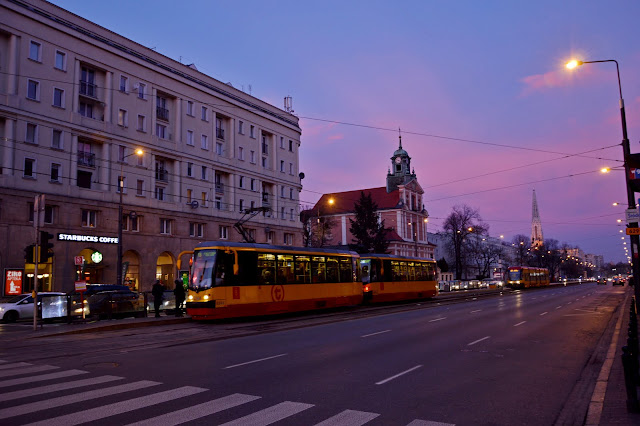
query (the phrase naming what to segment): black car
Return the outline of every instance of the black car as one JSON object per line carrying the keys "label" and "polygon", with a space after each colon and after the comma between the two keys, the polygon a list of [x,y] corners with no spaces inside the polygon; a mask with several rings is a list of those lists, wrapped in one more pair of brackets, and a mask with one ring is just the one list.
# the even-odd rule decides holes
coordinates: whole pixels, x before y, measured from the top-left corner
{"label": "black car", "polygon": [[597,284],[600,285],[606,285],[607,283],[607,278],[602,277],[597,279]]}
{"label": "black car", "polygon": [[87,299],[89,310],[89,314],[101,318],[109,318],[131,316],[142,317],[145,313],[144,297],[138,293],[130,290],[127,287],[127,290],[119,290],[103,291],[92,294]]}

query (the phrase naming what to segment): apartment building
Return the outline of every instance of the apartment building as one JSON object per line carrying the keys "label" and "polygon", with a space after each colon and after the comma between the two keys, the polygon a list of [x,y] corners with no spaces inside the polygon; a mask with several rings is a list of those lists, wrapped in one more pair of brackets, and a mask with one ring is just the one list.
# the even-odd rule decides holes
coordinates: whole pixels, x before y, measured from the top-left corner
{"label": "apartment building", "polygon": [[[171,286],[176,277],[179,259],[187,270],[189,251],[202,240],[243,241],[234,226],[249,208],[267,207],[244,224],[248,235],[259,243],[299,245],[303,242],[297,202],[301,188],[298,166],[301,130],[296,116],[199,72],[194,65],[184,65],[45,1],[8,0],[0,3],[0,270],[23,270],[22,292],[32,290],[35,265],[25,261],[25,249],[35,242],[34,219],[34,197],[45,194],[43,230],[55,235],[51,258],[38,266],[39,291],[72,291],[76,280],[98,283],[116,283],[117,245],[122,243],[124,280],[133,288],[148,291],[156,278]],[[122,202],[122,241],[118,240],[120,198]]]}

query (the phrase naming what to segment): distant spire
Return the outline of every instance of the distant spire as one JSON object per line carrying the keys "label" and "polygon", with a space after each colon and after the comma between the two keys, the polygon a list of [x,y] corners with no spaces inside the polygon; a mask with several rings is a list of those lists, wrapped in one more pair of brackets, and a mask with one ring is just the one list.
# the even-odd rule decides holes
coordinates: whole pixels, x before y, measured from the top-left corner
{"label": "distant spire", "polygon": [[535,190],[533,190],[532,205],[532,222],[531,245],[534,247],[540,246],[544,244],[544,240],[543,236],[541,223]]}
{"label": "distant spire", "polygon": [[401,132],[400,126],[399,128],[399,149],[402,149]]}

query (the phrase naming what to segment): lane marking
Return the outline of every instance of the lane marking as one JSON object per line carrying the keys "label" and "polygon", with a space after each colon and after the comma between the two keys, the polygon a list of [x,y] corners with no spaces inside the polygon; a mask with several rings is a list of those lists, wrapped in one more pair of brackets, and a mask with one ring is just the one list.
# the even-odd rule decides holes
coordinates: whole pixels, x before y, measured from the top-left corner
{"label": "lane marking", "polygon": [[222,368],[224,369],[228,369],[246,365],[255,363],[272,359],[288,355],[287,353],[283,353],[285,354],[281,354],[269,357],[259,359],[246,362],[229,366]]}
{"label": "lane marking", "polygon": [[443,320],[444,320],[448,317],[440,317],[442,318],[438,318],[427,321],[429,322],[435,322]]}
{"label": "lane marking", "polygon": [[9,370],[4,370],[0,371],[0,378],[14,376],[25,375],[38,372],[52,370],[60,368],[56,366],[44,365],[40,366],[35,366],[23,368],[15,370],[7,371]]}
{"label": "lane marking", "polygon": [[8,380],[0,381],[0,388],[15,386],[24,384],[50,380],[84,374],[88,373],[87,371],[79,370],[68,370],[64,371],[36,376],[32,376],[23,378]]}
{"label": "lane marking", "polygon": [[471,346],[488,339],[492,336],[486,336],[482,338],[472,342],[468,344],[467,345],[467,346]]}
{"label": "lane marking", "polygon": [[563,306],[558,306],[554,309],[559,309]]}
{"label": "lane marking", "polygon": [[469,313],[475,313],[480,312],[483,310],[479,309],[477,310],[472,311]]}
{"label": "lane marking", "polygon": [[445,423],[433,421],[428,421],[418,419],[414,420],[406,426],[456,426],[455,424]]}
{"label": "lane marking", "polygon": [[0,366],[0,370],[8,369],[13,368],[18,368],[30,366],[33,364],[23,362],[20,362],[16,363],[4,364]]}
{"label": "lane marking", "polygon": [[169,413],[130,424],[127,426],[154,426],[158,425],[169,426],[174,426],[198,419],[207,416],[256,400],[262,397],[236,393],[200,404]]}
{"label": "lane marking", "polygon": [[363,338],[373,336],[389,332],[392,331],[389,329],[387,330],[381,331],[369,334],[363,335],[360,337]]}
{"label": "lane marking", "polygon": [[316,424],[315,426],[361,426],[379,416],[381,414],[375,413],[351,410],[346,410],[321,422]]}
{"label": "lane marking", "polygon": [[540,314],[540,316],[544,316],[544,315],[548,314],[548,312],[544,312]]}
{"label": "lane marking", "polygon": [[219,426],[263,426],[271,424],[301,412],[314,406],[311,404],[300,403],[287,401],[281,403],[238,419]]}
{"label": "lane marking", "polygon": [[522,321],[522,322],[515,324],[514,327],[518,327],[518,326],[522,325],[528,321]]}
{"label": "lane marking", "polygon": [[417,366],[402,372],[390,377],[375,383],[377,385],[381,385],[397,378],[404,375],[409,373],[422,367],[422,365],[417,365]]}
{"label": "lane marking", "polygon": [[0,394],[0,402],[7,401],[49,393],[63,390],[95,385],[123,379],[123,377],[113,376],[106,375],[94,378],[85,379],[74,381],[44,386]]}

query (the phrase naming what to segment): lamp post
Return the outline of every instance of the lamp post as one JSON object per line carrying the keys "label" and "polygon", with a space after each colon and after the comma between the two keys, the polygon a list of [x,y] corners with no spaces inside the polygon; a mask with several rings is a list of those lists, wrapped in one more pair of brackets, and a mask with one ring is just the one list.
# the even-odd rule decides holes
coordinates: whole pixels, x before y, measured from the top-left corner
{"label": "lamp post", "polygon": [[[593,63],[614,62],[616,67],[619,91],[619,101],[622,130],[622,144],[625,172],[625,181],[627,190],[628,206],[629,209],[635,209],[636,205],[634,197],[634,192],[629,182],[630,172],[629,158],[630,156],[630,145],[627,132],[627,127],[625,109],[622,93],[618,61],[610,59],[611,60],[581,61],[573,60],[566,64],[567,68],[572,69],[585,64]],[[639,235],[630,235],[631,249],[632,276],[633,276],[632,282],[634,286],[634,292],[636,299],[636,305],[640,307],[640,289],[638,285],[640,274],[640,263],[638,257],[638,248],[640,240]],[[638,223],[628,223],[628,227],[637,227]]]}
{"label": "lamp post", "polygon": [[133,153],[123,156],[120,160],[120,174],[118,178],[119,196],[118,221],[118,232],[117,255],[117,285],[121,285],[123,280],[122,261],[122,233],[123,221],[122,223],[123,215],[123,193],[124,187],[123,166],[125,159],[133,155],[141,156],[144,152],[140,149],[136,149]]}

